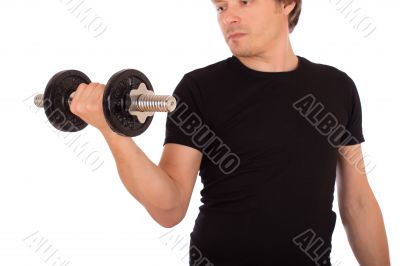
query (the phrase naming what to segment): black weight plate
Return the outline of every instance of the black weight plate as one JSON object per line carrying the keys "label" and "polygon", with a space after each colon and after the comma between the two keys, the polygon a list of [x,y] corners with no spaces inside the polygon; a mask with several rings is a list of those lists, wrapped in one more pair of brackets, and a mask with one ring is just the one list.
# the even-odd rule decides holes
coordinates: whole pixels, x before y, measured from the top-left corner
{"label": "black weight plate", "polygon": [[103,100],[103,109],[106,120],[112,130],[120,135],[125,136],[134,137],[140,135],[148,128],[152,121],[153,116],[148,116],[143,124],[139,122],[137,117],[129,113],[130,100],[129,95],[130,91],[138,88],[141,83],[145,84],[148,90],[153,91],[153,87],[147,77],[140,71],[133,69],[125,69],[114,74],[109,80],[106,85]]}
{"label": "black weight plate", "polygon": [[56,129],[67,132],[75,132],[81,130],[87,126],[87,123],[71,112],[68,103],[69,95],[76,90],[80,83],[84,83],[88,84],[92,81],[83,73],[76,70],[65,70],[57,73],[49,80],[44,93],[44,107],[47,118]]}

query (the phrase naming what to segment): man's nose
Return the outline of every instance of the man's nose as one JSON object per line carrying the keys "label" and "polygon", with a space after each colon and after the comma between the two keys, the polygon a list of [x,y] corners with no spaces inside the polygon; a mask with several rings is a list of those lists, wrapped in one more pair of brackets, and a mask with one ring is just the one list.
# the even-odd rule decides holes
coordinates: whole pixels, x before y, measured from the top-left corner
{"label": "man's nose", "polygon": [[236,23],[240,21],[240,16],[239,18],[238,12],[237,10],[231,7],[225,11],[225,12],[223,20],[224,24],[227,25],[234,23]]}

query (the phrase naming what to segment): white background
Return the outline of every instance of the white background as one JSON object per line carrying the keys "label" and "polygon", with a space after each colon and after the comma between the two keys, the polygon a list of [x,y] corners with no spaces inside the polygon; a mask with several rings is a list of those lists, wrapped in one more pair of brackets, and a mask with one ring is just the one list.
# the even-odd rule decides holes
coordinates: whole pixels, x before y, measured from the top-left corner
{"label": "white background", "polygon": [[[85,155],[80,155],[67,145],[70,136],[56,131],[47,123],[43,110],[38,110],[32,106],[32,94],[42,92],[50,77],[58,71],[71,68],[82,70],[94,81],[105,83],[112,74],[123,68],[135,68],[144,72],[151,81],[157,94],[170,94],[185,72],[228,58],[231,54],[221,35],[216,19],[216,13],[209,0],[129,1],[120,0],[104,1],[84,0],[80,8],[89,9],[87,21],[80,21],[79,10],[73,11],[74,5],[82,1],[74,0],[29,0],[2,1],[0,8],[0,68],[2,75],[0,105],[1,125],[0,152],[0,265],[60,265],[63,260],[71,265],[187,265],[187,247],[200,202],[199,190],[203,187],[198,177],[187,216],[182,223],[172,229],[161,228],[127,191],[119,179],[111,153],[98,131],[89,127],[75,135],[81,145],[85,144]],[[376,168],[367,176],[383,212],[390,246],[392,265],[400,265],[400,256],[399,217],[399,176],[397,151],[399,147],[399,56],[398,19],[399,2],[392,0],[380,1],[364,0],[352,1],[350,9],[358,9],[376,29],[369,37],[337,8],[350,1],[305,0],[298,26],[290,36],[295,53],[315,62],[332,65],[346,72],[356,83],[362,103],[364,136],[367,142],[362,144],[364,155],[369,155]],[[133,138],[153,162],[159,163],[165,131],[166,114],[157,114],[146,134]],[[335,201],[334,209],[338,215],[333,241],[332,262],[336,265],[357,265],[343,229]],[[182,239],[175,248],[171,243],[176,239]],[[41,239],[45,245],[38,249]],[[92,26],[86,26],[92,20]]]}

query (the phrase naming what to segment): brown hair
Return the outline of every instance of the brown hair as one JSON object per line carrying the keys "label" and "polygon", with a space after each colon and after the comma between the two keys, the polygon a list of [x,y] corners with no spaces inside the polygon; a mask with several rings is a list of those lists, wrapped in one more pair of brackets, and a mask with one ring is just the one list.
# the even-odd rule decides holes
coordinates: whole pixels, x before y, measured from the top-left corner
{"label": "brown hair", "polygon": [[297,24],[298,23],[301,12],[302,6],[302,0],[277,0],[275,1],[280,2],[285,4],[289,4],[293,2],[296,2],[296,4],[294,8],[289,15],[288,21],[289,23],[289,33],[291,33],[293,31]]}

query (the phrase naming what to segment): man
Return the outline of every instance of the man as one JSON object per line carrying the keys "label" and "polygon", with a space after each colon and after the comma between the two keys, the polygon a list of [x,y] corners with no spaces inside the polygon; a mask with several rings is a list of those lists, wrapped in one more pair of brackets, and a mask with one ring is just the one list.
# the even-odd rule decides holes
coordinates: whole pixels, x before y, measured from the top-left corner
{"label": "man", "polygon": [[301,10],[301,0],[252,0],[248,1],[226,0],[212,0],[217,11],[219,25],[233,56],[200,69],[194,70],[184,75],[174,92],[178,100],[178,108],[167,118],[164,148],[159,164],[155,166],[131,138],[120,136],[111,131],[103,117],[101,102],[104,85],[96,83],[80,85],[71,105],[71,111],[101,131],[112,152],[122,181],[130,193],[145,207],[154,220],[164,227],[173,227],[185,217],[199,169],[204,188],[201,192],[203,203],[191,234],[190,265],[232,266],[237,265],[330,265],[331,238],[335,225],[336,215],[332,210],[334,187],[337,176],[340,215],[354,253],[360,265],[389,265],[389,253],[382,215],[369,185],[364,168],[360,143],[364,141],[361,122],[361,104],[355,84],[347,74],[333,67],[315,63],[293,53],[289,37],[297,23]]}

